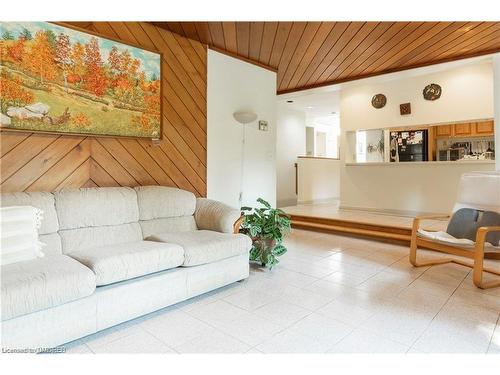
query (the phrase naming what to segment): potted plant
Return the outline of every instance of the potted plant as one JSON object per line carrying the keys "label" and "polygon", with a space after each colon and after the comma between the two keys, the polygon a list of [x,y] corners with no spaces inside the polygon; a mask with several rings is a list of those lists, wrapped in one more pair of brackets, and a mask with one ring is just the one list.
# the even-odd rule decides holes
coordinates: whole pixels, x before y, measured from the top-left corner
{"label": "potted plant", "polygon": [[290,217],[283,211],[276,208],[272,208],[270,204],[261,198],[256,200],[262,206],[257,208],[246,207],[242,207],[244,218],[241,228],[242,233],[249,235],[252,238],[253,244],[250,254],[250,260],[259,262],[270,269],[279,263],[278,257],[282,256],[287,250],[283,243],[284,234],[291,232],[291,224]]}

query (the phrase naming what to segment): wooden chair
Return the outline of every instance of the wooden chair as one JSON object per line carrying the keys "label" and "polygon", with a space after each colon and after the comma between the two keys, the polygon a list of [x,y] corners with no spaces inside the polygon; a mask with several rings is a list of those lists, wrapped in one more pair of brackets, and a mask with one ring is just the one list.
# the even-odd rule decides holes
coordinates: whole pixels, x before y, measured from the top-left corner
{"label": "wooden chair", "polygon": [[[485,289],[500,286],[500,280],[484,282],[483,277],[484,272],[500,276],[499,271],[484,267],[484,259],[490,259],[500,260],[500,244],[498,240],[492,244],[486,241],[489,233],[500,232],[500,222],[494,225],[477,227],[475,241],[465,239],[455,238],[446,232],[426,231],[420,228],[422,221],[432,219],[441,219],[450,218],[452,215],[432,215],[430,216],[419,216],[414,219],[412,229],[409,260],[412,265],[418,267],[454,263],[473,268],[473,282],[478,288]],[[484,212],[493,212],[500,213],[500,171],[494,172],[474,172],[463,174],[460,180],[458,198],[453,210],[453,214],[463,208],[469,208]],[[472,262],[465,260],[453,258],[444,258],[427,261],[417,261],[417,251],[420,247],[466,258],[472,259]]]}

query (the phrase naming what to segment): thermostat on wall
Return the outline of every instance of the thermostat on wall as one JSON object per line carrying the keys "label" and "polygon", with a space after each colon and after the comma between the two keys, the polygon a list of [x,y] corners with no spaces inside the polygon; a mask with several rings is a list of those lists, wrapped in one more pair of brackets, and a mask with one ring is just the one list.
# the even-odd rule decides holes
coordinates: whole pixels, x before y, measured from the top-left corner
{"label": "thermostat on wall", "polygon": [[259,130],[264,131],[268,131],[268,122],[266,121],[260,120],[259,123]]}

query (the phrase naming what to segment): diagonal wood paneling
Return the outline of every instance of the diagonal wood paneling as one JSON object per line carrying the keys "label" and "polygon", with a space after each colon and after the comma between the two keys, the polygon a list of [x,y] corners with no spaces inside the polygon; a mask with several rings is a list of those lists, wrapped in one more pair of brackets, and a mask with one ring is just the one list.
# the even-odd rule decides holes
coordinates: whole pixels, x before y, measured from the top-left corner
{"label": "diagonal wood paneling", "polygon": [[154,22],[153,24],[176,33],[199,41],[210,46],[236,56],[277,70],[278,80],[278,93],[293,91],[351,80],[374,75],[500,51],[500,22]]}
{"label": "diagonal wood paneling", "polygon": [[[199,42],[170,32],[147,23],[133,22],[79,22],[74,25],[79,26],[122,41],[137,44],[160,51],[163,55],[162,67],[163,113],[163,139],[154,146],[150,140],[103,137],[88,137],[65,135],[56,135],[2,131],[0,135],[0,190],[4,192],[11,191],[51,191],[67,188],[110,186],[160,185],[177,187],[191,191],[198,196],[206,196],[206,84],[207,80],[206,65],[206,47]],[[221,25],[212,29],[200,28],[199,32],[212,32],[214,40],[220,42],[223,29]]]}

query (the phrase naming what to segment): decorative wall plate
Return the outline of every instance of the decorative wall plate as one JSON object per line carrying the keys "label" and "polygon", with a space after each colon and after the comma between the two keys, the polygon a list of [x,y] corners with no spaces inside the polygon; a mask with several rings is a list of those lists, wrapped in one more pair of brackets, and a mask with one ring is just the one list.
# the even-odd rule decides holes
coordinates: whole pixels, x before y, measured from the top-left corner
{"label": "decorative wall plate", "polygon": [[407,115],[411,114],[411,104],[409,103],[402,103],[404,104],[400,104],[400,114],[403,115]]}
{"label": "decorative wall plate", "polygon": [[442,91],[442,89],[440,85],[433,83],[432,83],[428,85],[423,89],[423,95],[424,99],[431,101],[433,101],[439,99],[441,95]]}
{"label": "decorative wall plate", "polygon": [[371,102],[373,107],[378,109],[382,108],[386,105],[387,99],[385,95],[383,94],[377,94],[372,97],[372,101]]}

